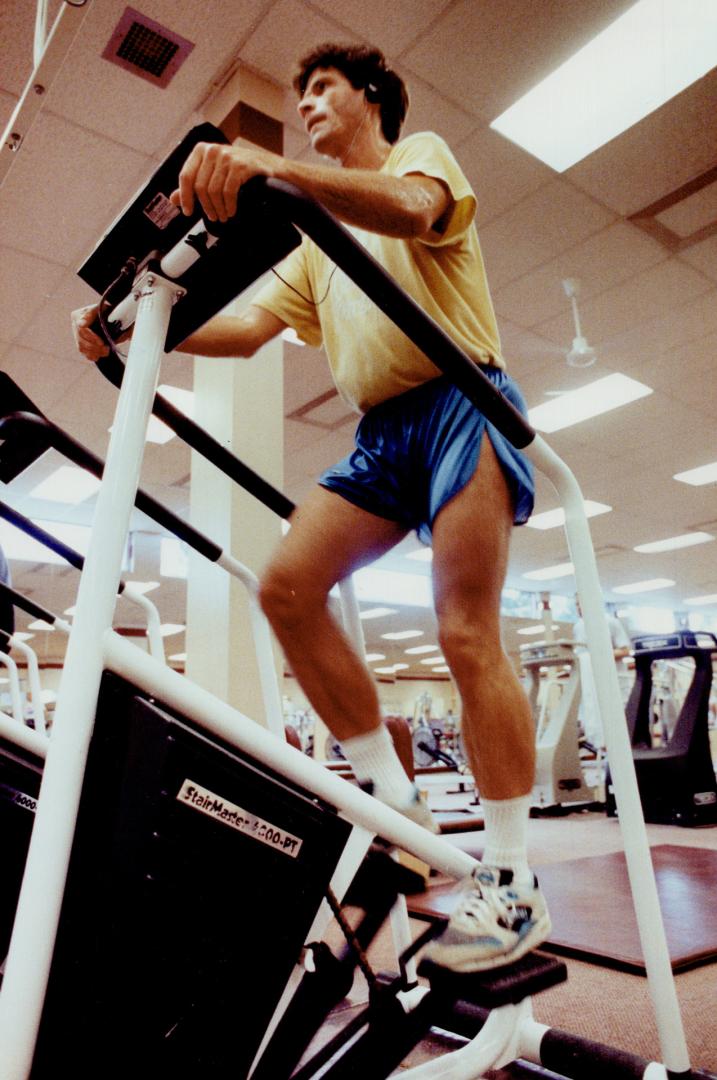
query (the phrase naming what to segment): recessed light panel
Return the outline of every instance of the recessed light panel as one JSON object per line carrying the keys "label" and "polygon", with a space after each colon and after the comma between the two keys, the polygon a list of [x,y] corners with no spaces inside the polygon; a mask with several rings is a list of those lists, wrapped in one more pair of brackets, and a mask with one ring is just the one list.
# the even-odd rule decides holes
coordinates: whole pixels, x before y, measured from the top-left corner
{"label": "recessed light panel", "polygon": [[564,429],[639,399],[652,393],[652,389],[634,379],[619,373],[613,373],[588,384],[576,390],[569,391],[529,410],[528,419],[537,431],[549,433]]}
{"label": "recessed light panel", "polygon": [[701,486],[710,483],[717,482],[717,461],[696,468],[675,474],[673,478],[678,481],[689,484],[693,486]]}
{"label": "recessed light panel", "polygon": [[619,594],[627,594],[640,593],[657,590],[674,586],[676,582],[670,579],[656,578],[647,580],[623,585],[614,587],[612,591]]}
{"label": "recessed light panel", "polygon": [[696,531],[640,545],[634,547],[635,551],[641,553],[658,553],[697,545],[709,542],[715,539],[714,535],[704,532]]}
{"label": "recessed light panel", "polygon": [[717,66],[717,5],[714,0],[640,0],[492,122],[490,126],[556,170],[561,173],[643,119]]}

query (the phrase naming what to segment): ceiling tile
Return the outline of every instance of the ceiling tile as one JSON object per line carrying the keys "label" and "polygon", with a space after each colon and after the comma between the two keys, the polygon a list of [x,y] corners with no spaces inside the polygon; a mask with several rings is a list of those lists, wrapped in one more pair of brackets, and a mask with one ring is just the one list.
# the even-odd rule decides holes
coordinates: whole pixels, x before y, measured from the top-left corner
{"label": "ceiling tile", "polygon": [[717,236],[713,236],[680,252],[679,258],[704,274],[713,281],[717,283]]}
{"label": "ceiling tile", "polygon": [[[313,9],[297,0],[278,0],[240,50],[241,57],[246,62],[275,79],[281,85],[290,86],[299,59],[322,42],[334,40],[341,29],[332,19],[323,16]],[[362,35],[344,31],[341,35],[342,41],[357,44],[364,40]],[[292,31],[287,33],[288,26]]]}
{"label": "ceiling tile", "polygon": [[489,281],[493,290],[514,279],[522,276],[535,267],[553,258],[562,251],[579,243],[614,221],[614,215],[563,180],[553,180],[519,202],[510,210],[481,229],[481,243],[486,261]]}
{"label": "ceiling tile", "polygon": [[[161,89],[146,80],[104,59],[102,54],[124,9],[124,4],[115,2],[92,5],[68,58],[50,90],[46,107],[81,126],[98,132],[145,154],[166,141],[167,135],[192,112],[211,89],[213,79],[228,66],[257,19],[267,10],[269,0],[243,0],[240,4],[226,0],[213,4],[212,16],[208,18],[203,6],[187,0],[149,0],[142,5],[142,13],[173,32],[194,43],[193,49],[166,89]],[[82,70],[82,79],[77,78],[77,70]],[[111,126],[106,122],[109,114],[112,118]]]}
{"label": "ceiling tile", "polygon": [[714,104],[717,97],[717,68],[702,79],[643,120],[570,169],[565,175],[573,182],[620,214],[626,216],[643,209],[713,166],[717,157],[717,126],[714,122]]}
{"label": "ceiling tile", "polygon": [[432,130],[442,136],[455,152],[456,146],[473,131],[476,125],[476,119],[412,73],[402,69],[400,65],[396,68],[406,83],[410,101],[406,122],[402,134],[407,135],[419,131]]}
{"label": "ceiling tile", "polygon": [[539,33],[536,33],[536,8],[522,0],[503,0],[499,5],[490,0],[461,0],[452,6],[402,58],[409,67],[458,104],[489,122],[612,21],[625,7],[625,0],[583,0],[578,6],[570,0],[554,0],[538,9]]}
{"label": "ceiling tile", "polygon": [[[36,120],[3,187],[3,197],[0,201],[0,243],[73,267],[91,250],[117,214],[140,185],[149,170],[149,158],[44,112]],[[38,175],[44,181],[38,186]]]}
{"label": "ceiling tile", "polygon": [[21,335],[36,313],[45,311],[48,301],[66,271],[63,266],[22,252],[9,250],[0,246],[0,260],[5,268],[0,283],[0,308],[3,325],[2,333],[6,340],[12,340]]}
{"label": "ceiling tile", "polygon": [[482,123],[460,146],[457,156],[474,188],[478,202],[476,218],[479,227],[497,217],[553,178],[554,172],[506,139]]}
{"label": "ceiling tile", "polygon": [[[669,321],[672,313],[705,293],[712,291],[709,281],[696,271],[673,257],[635,275],[632,279],[597,296],[587,299],[580,304],[581,321],[584,334],[593,345],[618,340],[623,333],[632,333],[636,327],[663,319]],[[559,342],[569,342],[573,335],[572,317],[569,312],[562,317],[538,325],[540,333]]]}
{"label": "ceiling tile", "polygon": [[580,310],[586,299],[631,278],[648,267],[667,259],[667,252],[655,241],[627,222],[616,222],[519,279],[511,282],[493,293],[496,310],[499,316],[505,315],[519,325],[531,327],[544,323],[548,316],[570,311],[570,302],[561,283],[567,278],[576,278],[579,283],[578,305]]}
{"label": "ceiling tile", "polygon": [[354,0],[313,0],[313,6],[343,25],[366,41],[379,47],[388,58],[395,57],[402,51],[439,16],[440,12],[449,5],[450,0],[394,0],[388,18],[384,0],[364,0],[357,6]]}

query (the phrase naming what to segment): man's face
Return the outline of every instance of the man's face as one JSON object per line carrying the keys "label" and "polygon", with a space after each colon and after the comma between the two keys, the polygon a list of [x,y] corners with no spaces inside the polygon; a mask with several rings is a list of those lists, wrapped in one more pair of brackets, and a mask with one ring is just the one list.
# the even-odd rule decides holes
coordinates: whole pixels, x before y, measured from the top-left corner
{"label": "man's face", "polygon": [[317,68],[312,73],[297,107],[314,150],[324,155],[340,160],[344,157],[368,108],[363,89],[355,89],[344,75],[335,68]]}

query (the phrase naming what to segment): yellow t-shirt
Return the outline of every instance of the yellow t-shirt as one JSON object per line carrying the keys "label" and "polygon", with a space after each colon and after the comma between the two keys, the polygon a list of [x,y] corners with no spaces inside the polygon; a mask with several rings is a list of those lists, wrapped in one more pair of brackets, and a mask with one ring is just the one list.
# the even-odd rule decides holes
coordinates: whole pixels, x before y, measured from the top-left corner
{"label": "yellow t-shirt", "polygon": [[[474,193],[444,140],[433,133],[425,132],[409,136],[393,147],[382,171],[397,176],[417,173],[444,181],[453,197],[452,209],[444,231],[415,239],[392,238],[350,226],[350,231],[396,281],[454,340],[474,361],[504,366],[500,351],[500,341],[474,221],[476,202]],[[251,302],[272,312],[293,329],[310,346],[324,346],[337,389],[346,402],[360,412],[439,375],[439,370],[307,236],[276,270],[297,292],[274,277]]]}

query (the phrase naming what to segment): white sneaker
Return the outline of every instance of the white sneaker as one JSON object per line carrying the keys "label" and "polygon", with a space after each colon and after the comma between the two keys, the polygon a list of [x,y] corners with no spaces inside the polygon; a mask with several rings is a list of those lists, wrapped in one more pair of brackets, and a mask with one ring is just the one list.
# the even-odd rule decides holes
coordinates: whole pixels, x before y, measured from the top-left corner
{"label": "white sneaker", "polygon": [[377,789],[373,782],[369,781],[360,784],[361,789],[374,796],[412,821],[434,834],[438,834],[440,829],[425,799],[414,783],[412,797],[407,805],[399,805],[386,796],[383,788]]}
{"label": "white sneaker", "polygon": [[425,950],[424,956],[438,965],[456,972],[469,973],[508,965],[543,943],[550,933],[551,924],[544,899],[535,878],[525,886],[514,885],[513,871],[478,865],[464,884],[464,892],[445,929]]}

